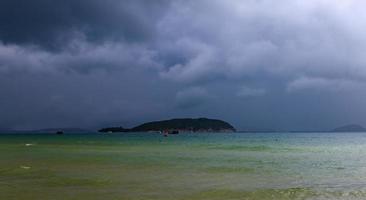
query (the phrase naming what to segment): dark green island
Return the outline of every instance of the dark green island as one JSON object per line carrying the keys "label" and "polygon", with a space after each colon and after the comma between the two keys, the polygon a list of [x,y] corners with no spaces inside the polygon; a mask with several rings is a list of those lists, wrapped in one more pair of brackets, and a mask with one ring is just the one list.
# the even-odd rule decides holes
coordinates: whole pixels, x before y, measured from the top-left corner
{"label": "dark green island", "polygon": [[128,129],[121,127],[112,127],[100,129],[99,132],[107,133],[120,132],[167,132],[171,133],[186,132],[234,132],[236,131],[234,127],[228,123],[224,121],[215,119],[201,118],[194,119],[190,118],[184,118],[182,119],[173,119],[169,120],[157,121],[145,123],[130,129]]}

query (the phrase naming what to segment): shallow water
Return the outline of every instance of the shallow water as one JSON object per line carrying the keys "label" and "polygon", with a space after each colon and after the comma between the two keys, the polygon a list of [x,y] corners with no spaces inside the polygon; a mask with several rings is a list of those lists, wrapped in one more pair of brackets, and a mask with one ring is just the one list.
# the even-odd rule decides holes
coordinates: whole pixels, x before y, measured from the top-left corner
{"label": "shallow water", "polygon": [[219,200],[223,199],[264,200],[271,199],[275,200],[298,199],[310,200],[325,199],[366,199],[366,133],[250,133],[220,134],[182,134],[165,138],[159,134],[124,134],[24,135],[0,135],[0,199],[15,200],[55,200],[62,199],[80,200],[118,199],[140,200],[151,199],[172,200]]}

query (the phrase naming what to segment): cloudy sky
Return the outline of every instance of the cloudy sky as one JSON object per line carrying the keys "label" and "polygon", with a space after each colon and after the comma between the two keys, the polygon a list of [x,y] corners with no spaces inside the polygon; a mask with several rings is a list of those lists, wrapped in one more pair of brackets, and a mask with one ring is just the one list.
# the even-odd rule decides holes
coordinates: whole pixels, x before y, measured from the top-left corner
{"label": "cloudy sky", "polygon": [[129,127],[148,120],[157,120],[178,117],[208,117],[226,120],[239,129],[253,128],[291,130],[327,130],[336,126],[352,123],[366,124],[366,26],[365,1],[359,0],[61,0],[0,0],[0,129],[25,129],[63,127],[95,128],[118,125]]}

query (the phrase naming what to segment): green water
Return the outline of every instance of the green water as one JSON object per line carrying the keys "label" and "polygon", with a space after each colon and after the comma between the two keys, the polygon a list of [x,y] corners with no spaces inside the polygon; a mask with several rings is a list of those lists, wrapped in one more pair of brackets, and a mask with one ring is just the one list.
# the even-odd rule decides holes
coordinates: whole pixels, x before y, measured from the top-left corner
{"label": "green water", "polygon": [[269,133],[237,134],[182,134],[165,138],[156,134],[128,134],[104,135],[100,134],[78,135],[0,135],[0,200],[10,200],[127,200],[217,200],[228,199],[257,200],[316,199],[366,199],[366,133]]}

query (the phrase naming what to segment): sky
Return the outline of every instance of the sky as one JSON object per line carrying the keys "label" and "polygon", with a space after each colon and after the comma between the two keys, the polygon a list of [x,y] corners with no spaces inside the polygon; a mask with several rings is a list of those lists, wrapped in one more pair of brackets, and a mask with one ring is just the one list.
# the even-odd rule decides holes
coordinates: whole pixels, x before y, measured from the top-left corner
{"label": "sky", "polygon": [[360,0],[120,0],[0,0],[0,129],[27,129],[73,127],[93,129],[108,126],[132,127],[146,121],[188,117],[205,117],[226,120],[240,130],[255,129],[300,130],[328,130],[351,122],[366,125],[366,17],[364,10],[366,2]]}

